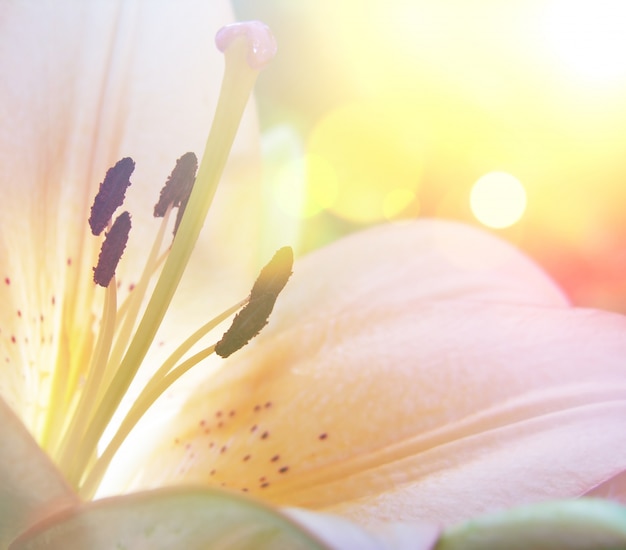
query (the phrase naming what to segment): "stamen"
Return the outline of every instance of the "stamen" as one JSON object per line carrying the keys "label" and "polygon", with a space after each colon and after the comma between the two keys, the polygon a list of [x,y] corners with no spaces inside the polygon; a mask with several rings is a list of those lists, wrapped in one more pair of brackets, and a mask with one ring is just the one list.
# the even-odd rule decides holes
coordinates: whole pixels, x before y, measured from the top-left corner
{"label": "stamen", "polygon": [[256,336],[267,323],[278,295],[284,287],[292,273],[293,259],[293,250],[289,247],[284,247],[277,251],[268,264],[264,267],[252,288],[249,302],[235,317],[230,327],[215,347],[215,351],[219,356],[226,358],[247,344],[252,338]]}
{"label": "stamen", "polygon": [[251,290],[250,298],[253,300],[262,295],[267,293],[277,295],[282,291],[292,273],[293,261],[293,252],[292,248],[287,246],[280,249],[276,252],[270,261],[261,271]]}
{"label": "stamen", "polygon": [[235,305],[222,313],[199,329],[173,352],[153,376],[137,398],[103,453],[97,460],[80,487],[80,492],[83,497],[92,498],[105,473],[110,462],[122,443],[149,407],[177,380],[186,372],[213,353],[226,357],[242,347],[266,325],[278,295],[283,289],[292,273],[293,261],[293,250],[289,247],[283,247],[276,252],[270,261],[261,271],[253,286],[248,303],[235,317],[230,328],[218,343],[203,349],[178,365],[174,366],[196,342],[241,307],[245,301]]}
{"label": "stamen", "polygon": [[130,213],[124,212],[117,217],[107,235],[102,245],[97,265],[94,269],[94,282],[106,288],[109,284],[113,277],[119,261],[126,246],[131,226]]}
{"label": "stamen", "polygon": [[[225,54],[225,72],[216,111],[195,182],[185,211],[160,274],[134,333],[106,390],[106,398],[99,401],[81,439],[81,446],[70,466],[76,485],[80,485],[87,475],[91,461],[96,455],[97,445],[134,378],[152,344],[182,276],[198,238],[216,190],[243,113],[260,69],[267,63],[275,51],[275,43],[268,28],[259,23],[253,22],[239,24],[220,33],[217,39],[218,46]],[[161,382],[174,376],[176,369],[164,377]],[[268,292],[264,296],[276,296]],[[213,350],[206,349],[203,354]]]}
{"label": "stamen", "polygon": [[223,358],[226,358],[243,347],[254,337],[259,334],[260,330],[267,324],[269,316],[273,309],[277,296],[270,294],[264,294],[247,304],[235,317],[230,327],[220,340],[215,346],[215,352]]}
{"label": "stamen", "polygon": [[179,158],[170,176],[161,190],[158,203],[154,206],[154,217],[163,217],[170,206],[176,207],[180,207],[187,203],[189,197],[194,183],[198,166],[198,161],[196,156],[193,152],[188,152]]}
{"label": "stamen", "polygon": [[124,201],[126,189],[131,185],[130,177],[136,165],[132,159],[127,157],[120,160],[111,168],[107,172],[104,181],[100,184],[99,189],[92,206],[89,220],[89,224],[93,235],[100,235],[107,226],[112,218],[115,211]]}

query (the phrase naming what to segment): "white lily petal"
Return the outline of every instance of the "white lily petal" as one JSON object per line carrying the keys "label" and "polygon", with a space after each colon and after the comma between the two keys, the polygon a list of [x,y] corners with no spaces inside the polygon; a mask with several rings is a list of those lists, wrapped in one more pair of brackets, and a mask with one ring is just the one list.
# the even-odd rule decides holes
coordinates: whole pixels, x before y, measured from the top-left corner
{"label": "white lily petal", "polygon": [[341,549],[378,550],[430,550],[434,548],[442,530],[434,524],[403,524],[393,523],[368,526],[367,532],[357,525],[349,522],[341,517],[318,513],[300,509],[291,508],[283,510],[285,514],[304,526],[318,537],[331,548]]}
{"label": "white lily petal", "polygon": [[[198,0],[149,3],[137,1],[47,2],[4,2],[0,8],[0,68],[4,76],[0,85],[0,183],[3,193],[4,216],[0,234],[0,297],[5,305],[0,313],[0,353],[5,366],[0,373],[0,392],[37,437],[43,432],[53,372],[57,364],[81,363],[81,346],[93,343],[92,325],[101,308],[102,293],[95,293],[90,274],[101,242],[89,234],[86,222],[93,197],[108,168],[123,156],[132,156],[137,164],[125,206],[131,211],[133,224],[130,240],[117,272],[123,291],[138,278],[158,223],[151,216],[158,193],[178,157],[188,150],[201,152],[210,126],[223,71],[223,56],[213,45],[216,30],[233,19],[227,3]],[[253,105],[243,120],[226,177],[236,181],[218,193],[215,209],[175,304],[179,317],[166,320],[160,339],[173,346],[193,330],[180,325],[181,316],[193,327],[245,295],[256,270],[258,240],[258,133]],[[199,289],[205,290],[208,283],[221,290],[207,297],[208,307],[197,299]],[[233,211],[238,211],[248,224],[241,228]]]}

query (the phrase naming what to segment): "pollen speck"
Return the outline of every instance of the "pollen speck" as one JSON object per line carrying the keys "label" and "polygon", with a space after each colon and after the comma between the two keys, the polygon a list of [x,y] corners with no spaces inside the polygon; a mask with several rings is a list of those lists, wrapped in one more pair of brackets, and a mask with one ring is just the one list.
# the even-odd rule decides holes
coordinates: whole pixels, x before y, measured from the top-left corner
{"label": "pollen speck", "polygon": [[250,430],[251,432],[255,432],[256,431],[258,427],[257,425],[253,425]]}
{"label": "pollen speck", "polygon": [[266,431],[261,435],[261,439],[267,439],[269,435],[269,433],[270,432]]}
{"label": "pollen speck", "polygon": [[263,488],[267,488],[269,485],[269,483],[267,482],[265,482],[261,484],[260,487]]}
{"label": "pollen speck", "polygon": [[284,466],[279,469],[278,472],[282,474],[282,473],[286,473],[289,469],[289,467],[288,466]]}
{"label": "pollen speck", "polygon": [[275,462],[279,460],[280,456],[281,455],[275,455],[271,458],[271,462]]}
{"label": "pollen speck", "polygon": [[327,439],[328,436],[327,433],[323,433],[318,436],[318,439],[323,440]]}
{"label": "pollen speck", "polygon": [[252,455],[247,454],[249,455],[245,455],[243,458],[243,460],[244,462],[250,460],[251,456]]}

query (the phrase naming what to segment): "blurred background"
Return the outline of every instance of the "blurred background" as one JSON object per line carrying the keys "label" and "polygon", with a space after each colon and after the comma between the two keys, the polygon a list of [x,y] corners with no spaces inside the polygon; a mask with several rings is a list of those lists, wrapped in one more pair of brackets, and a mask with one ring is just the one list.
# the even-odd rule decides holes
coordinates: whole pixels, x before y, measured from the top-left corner
{"label": "blurred background", "polygon": [[517,245],[543,266],[577,304],[626,312],[626,83],[626,0],[233,0],[238,19],[261,19],[271,26],[279,45],[278,57],[260,76],[257,92],[262,128],[268,203],[283,223],[301,226],[301,252],[311,250],[352,231],[377,223],[427,216],[460,220],[484,227]]}

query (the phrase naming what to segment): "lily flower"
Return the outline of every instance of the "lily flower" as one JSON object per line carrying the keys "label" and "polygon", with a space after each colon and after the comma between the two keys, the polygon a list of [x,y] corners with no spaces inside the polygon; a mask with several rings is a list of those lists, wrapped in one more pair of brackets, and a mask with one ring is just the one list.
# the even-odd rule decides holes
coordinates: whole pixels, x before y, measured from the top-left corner
{"label": "lily flower", "polygon": [[[259,239],[255,155],[258,141],[250,111],[239,123],[258,72],[273,55],[275,46],[268,30],[259,22],[222,28],[215,41],[226,57],[226,71],[212,128],[194,185],[195,159],[189,153],[181,156],[159,197],[159,189],[181,147],[195,149],[205,141],[214,89],[212,30],[232,19],[225,3],[186,1],[147,6],[133,2],[100,2],[61,9],[55,3],[4,3],[1,8],[2,121],[1,167],[5,211],[0,232],[0,261],[3,269],[0,338],[4,364],[0,378],[0,548],[204,547],[209,543],[223,546],[313,548],[330,547],[297,520],[254,500],[215,489],[181,487],[90,502],[108,465],[107,450],[135,426],[129,447],[139,447],[159,433],[152,428],[137,434],[136,422],[176,378],[214,351],[226,357],[254,333],[246,332],[252,320],[256,332],[265,321],[257,312],[269,313],[279,290],[273,272],[264,270],[247,298],[214,317],[206,312],[233,305],[233,296],[246,296]],[[220,232],[209,240],[200,230],[238,128],[240,136],[234,146],[235,169],[226,170],[226,195],[214,203]],[[223,338],[183,361],[183,357],[213,326],[247,303]],[[333,520],[334,531],[322,538],[333,541],[339,532],[361,547],[376,547],[378,539],[341,520]],[[172,246],[163,243],[173,207],[185,212],[175,223]],[[277,253],[283,260],[283,285],[290,272],[289,254]],[[166,416],[172,405],[167,398],[154,416]],[[137,376],[139,392],[128,393],[140,366],[147,370]],[[428,527],[426,537],[433,542],[439,528]],[[178,195],[182,173],[188,194]],[[188,261],[195,243],[201,255]],[[187,291],[172,297],[178,284]],[[153,210],[164,222],[151,220]],[[207,287],[219,290],[206,296]],[[169,32],[177,39],[164,41]]]}
{"label": "lily flower", "polygon": [[[142,11],[137,3],[97,3],[62,14],[54,29],[27,4],[2,4],[0,63],[11,77],[3,81],[2,183],[7,209],[0,231],[0,260],[5,270],[0,338],[5,364],[0,374],[0,547],[20,548],[203,547],[209,542],[227,547],[378,548],[404,544],[433,549],[442,525],[513,504],[582,494],[605,482],[605,488],[624,471],[625,441],[618,427],[623,405],[622,317],[573,310],[537,268],[505,244],[464,227],[437,221],[379,228],[342,241],[301,261],[269,328],[245,349],[193,379],[203,381],[168,425],[153,434],[135,423],[177,378],[216,350],[227,357],[267,320],[254,306],[283,287],[292,265],[284,261],[278,276],[263,269],[248,298],[207,321],[206,307],[186,310],[190,295],[171,301],[177,286],[187,284],[196,305],[206,285],[207,266],[187,266],[258,70],[273,52],[272,38],[259,23],[224,28],[216,41],[226,55],[226,74],[211,134],[191,194],[169,200],[162,225],[143,220],[153,178],[171,150],[159,147],[138,106],[164,114],[124,76],[161,60],[162,34],[177,23],[197,24],[201,7],[208,21],[215,4],[183,2]],[[208,330],[244,304],[254,321],[240,316],[234,346],[227,336],[183,361],[184,356]],[[153,152],[118,162],[105,177],[89,216],[95,174],[131,147],[132,139],[144,139]],[[274,508],[262,502],[331,512],[369,526],[383,520],[415,522],[370,534],[339,517]],[[167,85],[204,88],[202,84],[178,80],[179,70],[205,61],[171,53]],[[177,313],[172,324],[202,318],[199,329],[175,350],[178,329],[161,322],[171,310]],[[171,246],[161,255],[168,216],[173,206],[185,209]],[[105,489],[118,493],[154,489],[90,502],[110,468],[115,472]],[[468,531],[462,526],[441,537],[443,548],[459,548]],[[123,406],[139,367],[149,366],[135,401]],[[507,535],[524,525],[518,512],[494,523]],[[121,181],[124,195],[136,165],[128,200],[111,201],[109,182]],[[130,216],[113,214],[123,201],[141,238],[126,242]],[[159,369],[152,367],[153,345],[172,351]],[[10,53],[25,50],[34,59],[26,71]],[[41,46],[62,36],[59,59]],[[153,129],[179,138],[186,123]],[[249,273],[247,262],[233,258],[243,281]],[[228,296],[240,283],[231,276],[222,288]],[[170,178],[184,167],[190,157],[183,154]],[[610,526],[623,519],[622,508],[604,513],[618,518]],[[136,183],[143,182],[138,197],[129,200]],[[131,37],[139,48],[127,58]],[[141,173],[139,160],[154,160]],[[29,104],[28,116],[13,106]],[[92,98],[94,81],[103,92]],[[173,340],[159,346],[158,334]],[[44,2],[36,10],[58,9]],[[127,438],[126,452],[116,452]]]}

